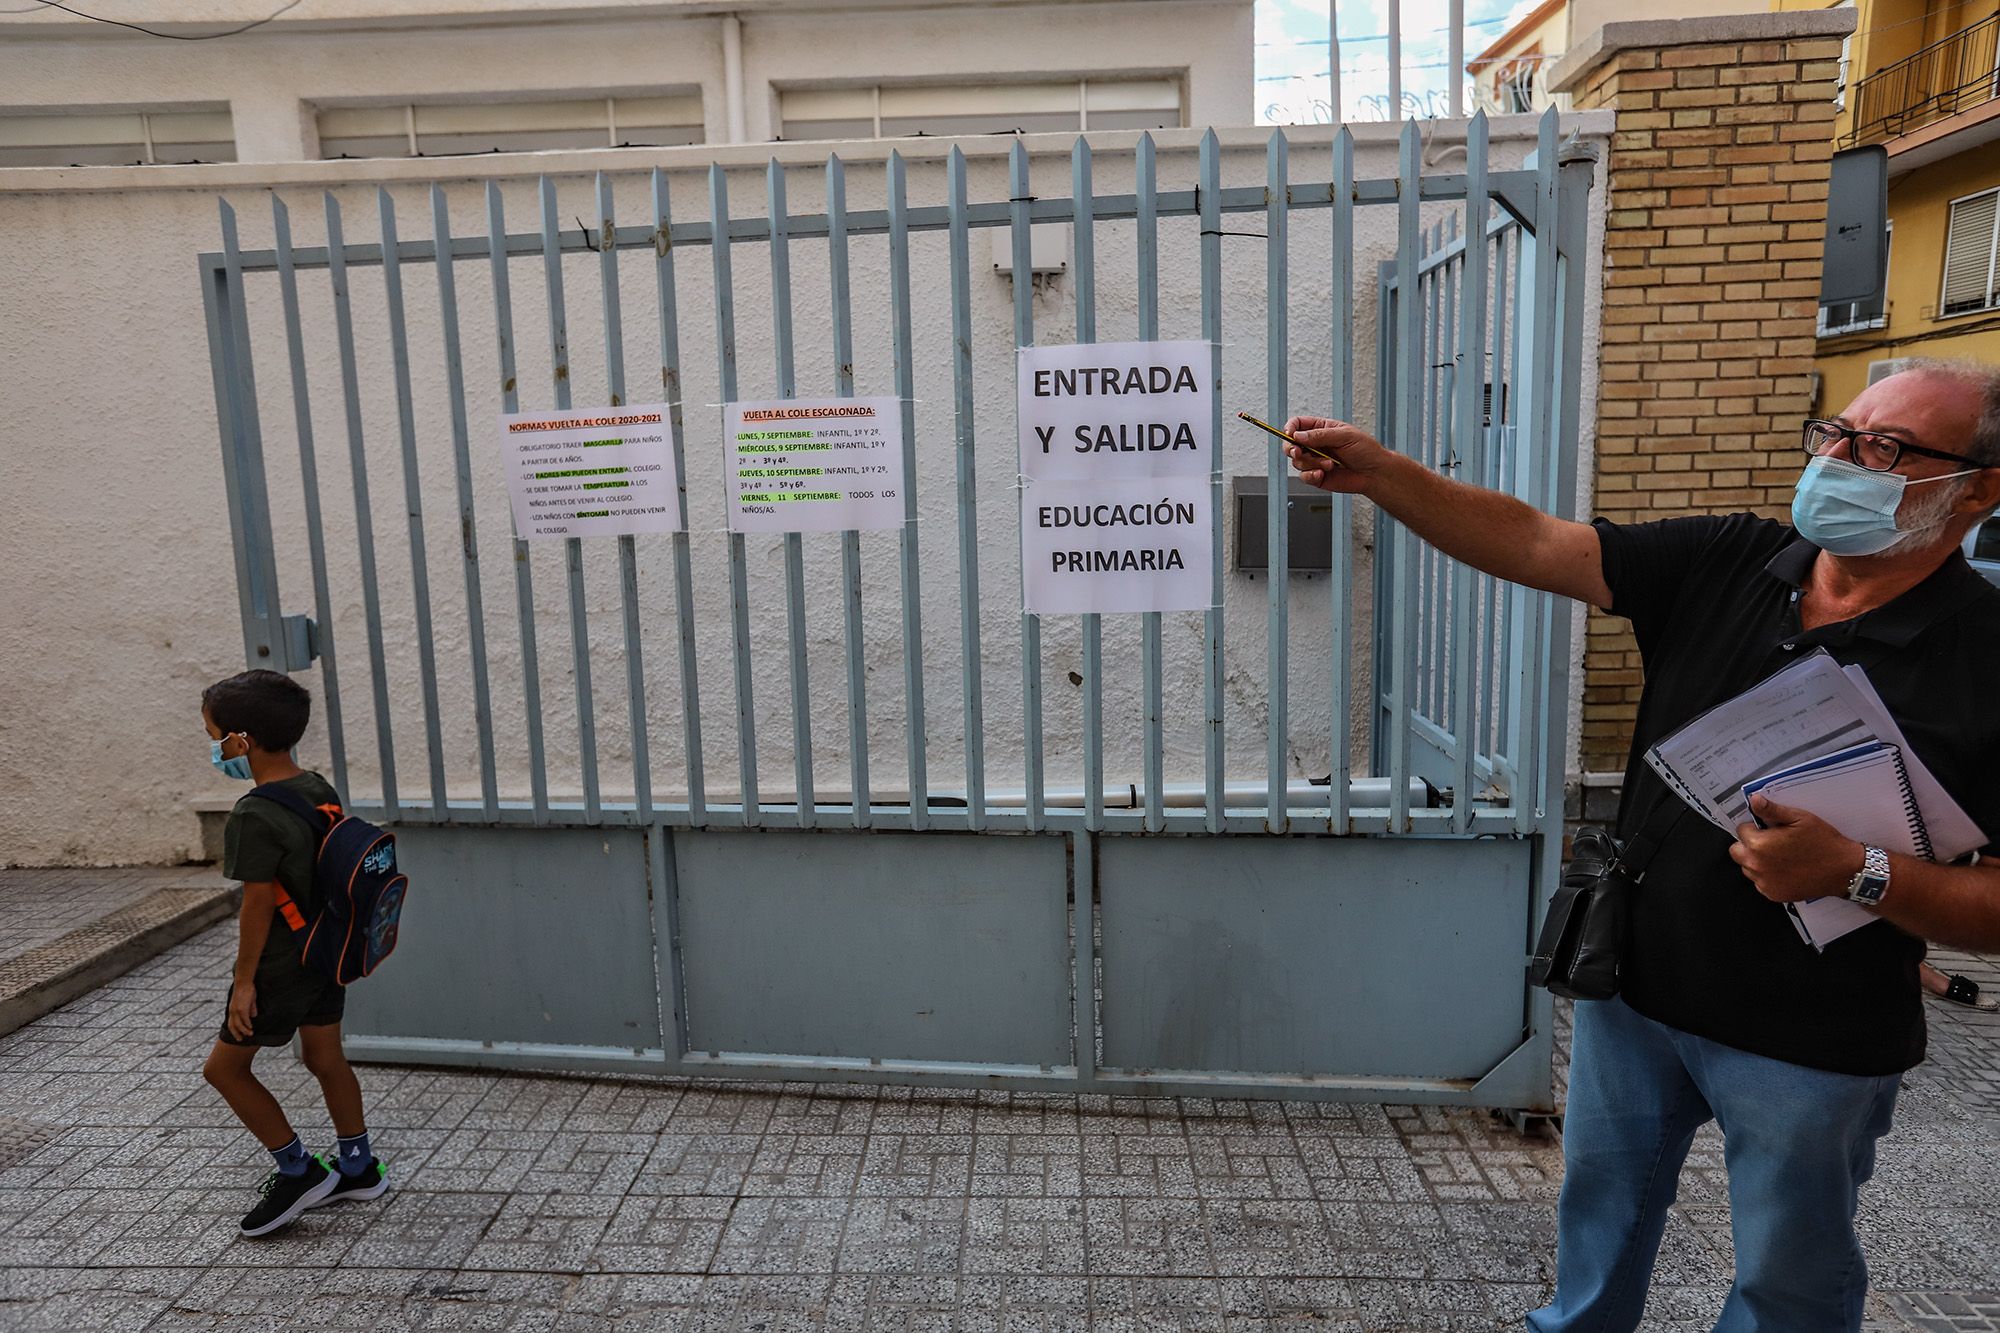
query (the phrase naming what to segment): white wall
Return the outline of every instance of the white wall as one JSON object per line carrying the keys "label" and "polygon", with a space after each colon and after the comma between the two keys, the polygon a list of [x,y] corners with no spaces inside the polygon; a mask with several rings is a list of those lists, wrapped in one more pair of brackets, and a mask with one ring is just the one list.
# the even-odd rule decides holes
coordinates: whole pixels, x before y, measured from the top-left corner
{"label": "white wall", "polygon": [[[647,3],[599,4],[580,16],[555,3],[469,20],[429,0],[391,20],[380,5],[315,3],[311,21],[281,21],[241,36],[210,42],[169,42],[79,20],[0,19],[0,110],[105,105],[149,107],[227,101],[234,117],[238,161],[278,162],[316,157],[315,103],[700,90],[708,143],[730,142],[724,92],[722,6]],[[1009,7],[936,0],[923,6],[748,5],[729,9],[742,20],[748,136],[754,142],[775,136],[776,87],[860,81],[1186,73],[1190,125],[1246,125],[1253,119],[1252,10],[1249,0],[1057,0]],[[152,15],[130,5],[117,16],[158,21],[192,7],[160,5]]]}
{"label": "white wall", "polygon": [[[483,230],[483,182],[502,182],[513,232],[532,228],[535,171],[557,178],[563,220],[594,217],[589,172],[614,172],[621,223],[648,222],[645,168],[668,167],[677,219],[704,217],[707,162],[726,164],[735,216],[762,210],[764,150],[685,148],[406,162],[1,172],[0,357],[9,368],[1,439],[13,484],[0,546],[0,863],[171,861],[199,847],[191,802],[238,790],[209,771],[196,705],[201,687],[244,664],[195,254],[217,247],[216,195],[238,208],[247,248],[269,244],[271,186],[290,204],[298,245],[323,240],[322,185],[341,202],[351,242],[376,236],[375,186],[389,185],[406,238],[429,234],[428,175],[443,169],[455,233]],[[962,700],[949,311],[942,234],[913,243],[924,636],[931,783],[942,790],[962,782]],[[975,262],[973,302],[988,785],[1019,787],[1021,732],[1009,281]],[[678,253],[707,779],[713,793],[737,784],[709,252],[697,246]],[[453,794],[475,794],[477,768],[457,512],[433,275],[416,265],[406,271],[424,534],[439,644],[444,747]],[[402,789],[427,790],[401,459],[380,269],[354,270],[365,445],[387,624],[393,722]],[[480,261],[457,265],[501,784],[510,796],[526,791],[521,675],[506,508],[492,427],[499,400],[489,284]],[[345,723],[357,790],[370,788],[373,741],[345,428],[325,274],[302,275],[312,421],[326,512]],[[285,611],[310,611],[292,398],[273,276],[250,284],[253,336]],[[903,784],[905,720],[894,534],[865,539],[870,752],[878,789]],[[683,785],[670,543],[648,537],[639,548],[654,788],[664,796]],[[791,723],[778,540],[750,542],[761,778],[767,792],[791,787]],[[846,786],[846,688],[833,538],[808,537],[812,696],[819,785]],[[1226,603],[1226,720],[1232,777],[1263,776],[1266,584],[1231,572]],[[615,548],[606,542],[586,553],[600,757],[607,797],[631,786]],[[1290,399],[1303,411],[1323,404],[1330,362],[1326,212],[1298,212],[1292,229]],[[559,546],[532,553],[552,788],[578,791],[566,594]],[[1327,765],[1326,581],[1292,581],[1292,773],[1323,774]],[[1228,407],[1264,407],[1265,245],[1248,237],[1225,241],[1225,392]],[[1166,617],[1168,777],[1198,778],[1201,748],[1200,615]],[[1080,781],[1080,644],[1073,619],[1044,624],[1049,784]],[[1136,617],[1106,620],[1106,772],[1114,782],[1135,775],[1140,757]],[[871,237],[853,245],[857,392],[892,393],[885,245]],[[794,244],[799,393],[831,391],[824,244]],[[758,245],[734,256],[741,397],[771,392],[768,267]],[[576,255],[564,265],[576,404],[605,399],[597,257]],[[620,271],[631,400],[657,398],[657,320],[651,252],[625,251]],[[1373,421],[1374,262],[1393,253],[1393,211],[1370,207],[1357,225],[1355,360],[1360,421]],[[524,259],[511,266],[523,406],[552,402],[540,263]],[[1162,222],[1162,336],[1199,337],[1197,226],[1181,218]],[[1103,224],[1098,237],[1100,339],[1135,336],[1131,225]],[[966,140],[974,200],[1006,199],[1006,140]],[[783,145],[794,212],[823,207],[822,149]],[[913,204],[943,202],[943,141],[907,143]],[[1096,134],[1099,194],[1131,189],[1130,134]],[[1040,341],[1072,335],[1074,283],[1062,278],[1036,297]],[[884,148],[852,146],[851,207],[880,207]],[[1262,132],[1226,133],[1225,182],[1262,183]],[[1067,194],[1067,140],[1032,138],[1036,193]],[[1357,127],[1360,177],[1394,175],[1391,127]],[[1193,185],[1195,133],[1162,136],[1161,184]],[[1326,132],[1294,135],[1293,180],[1326,179]],[[1225,433],[1225,473],[1262,472],[1264,443],[1249,430]],[[1532,144],[1529,121],[1495,122],[1495,165],[1513,165]],[[327,746],[320,716],[301,753],[323,765]],[[1358,580],[1357,636],[1369,633],[1366,579]],[[1593,420],[1594,364],[1585,366],[1583,422]],[[1439,125],[1430,152],[1449,154],[1453,126]],[[1602,136],[1607,116],[1575,117],[1587,136]],[[1585,347],[1596,345],[1594,269]]]}

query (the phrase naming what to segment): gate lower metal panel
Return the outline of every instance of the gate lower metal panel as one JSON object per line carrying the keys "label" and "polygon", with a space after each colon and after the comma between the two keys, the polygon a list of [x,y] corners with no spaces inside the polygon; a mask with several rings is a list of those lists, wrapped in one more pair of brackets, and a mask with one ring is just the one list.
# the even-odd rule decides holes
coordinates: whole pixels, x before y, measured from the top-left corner
{"label": "gate lower metal panel", "polygon": [[804,1057],[959,1062],[1004,1066],[1057,1067],[1072,1064],[1067,844],[1064,837],[834,831],[676,832],[672,836],[690,1050]]}
{"label": "gate lower metal panel", "polygon": [[663,1059],[645,829],[400,828],[396,830],[399,865],[411,878],[397,951],[374,975],[350,988],[344,1026],[358,1054],[374,1054],[384,1045],[403,1058],[421,1058],[423,1046],[609,1049]]}
{"label": "gate lower metal panel", "polygon": [[1104,1066],[1125,1070],[1226,1070],[1293,1075],[1478,1080],[1524,1040],[1524,924],[1530,917],[1531,847],[1527,840],[1271,838],[1236,837],[1172,839],[1108,836],[1099,839],[1098,877]]}

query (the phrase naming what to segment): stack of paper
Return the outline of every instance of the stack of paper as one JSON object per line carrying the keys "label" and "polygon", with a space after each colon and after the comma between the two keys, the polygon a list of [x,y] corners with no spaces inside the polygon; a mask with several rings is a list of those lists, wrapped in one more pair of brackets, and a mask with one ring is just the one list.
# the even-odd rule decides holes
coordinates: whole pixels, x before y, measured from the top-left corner
{"label": "stack of paper", "polygon": [[[1816,814],[1849,838],[1912,855],[1951,861],[1985,845],[1988,839],[1916,756],[1861,668],[1842,668],[1823,648],[1694,720],[1646,752],[1647,763],[1699,813],[1729,833],[1750,820],[1749,795],[1760,790],[1772,801]],[[1840,896],[1793,904],[1793,921],[1808,943],[1820,949],[1839,936],[1880,918]]]}

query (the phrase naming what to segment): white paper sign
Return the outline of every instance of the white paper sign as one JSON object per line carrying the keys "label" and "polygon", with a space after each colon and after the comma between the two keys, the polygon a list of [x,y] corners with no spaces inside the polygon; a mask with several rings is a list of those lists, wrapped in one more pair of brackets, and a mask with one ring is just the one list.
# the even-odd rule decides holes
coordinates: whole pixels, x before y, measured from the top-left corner
{"label": "white paper sign", "polygon": [[1199,340],[1025,348],[1020,351],[1017,396],[1021,464],[1024,609],[1043,614],[1207,609],[1212,602],[1212,533],[1213,376],[1210,344]]}
{"label": "white paper sign", "polygon": [[841,531],[898,528],[904,523],[904,460],[901,401],[893,396],[740,402],[724,404],[725,439],[730,452],[728,525],[735,532]]}
{"label": "white paper sign", "polygon": [[1023,476],[1033,480],[1101,480],[1208,475],[1211,465],[1213,396],[1211,344],[1192,341],[1110,343],[1024,348],[1019,353],[1018,414]]}
{"label": "white paper sign", "polygon": [[500,432],[517,535],[527,540],[677,531],[680,527],[678,482],[668,438],[668,405],[655,404],[570,412],[502,414]]}

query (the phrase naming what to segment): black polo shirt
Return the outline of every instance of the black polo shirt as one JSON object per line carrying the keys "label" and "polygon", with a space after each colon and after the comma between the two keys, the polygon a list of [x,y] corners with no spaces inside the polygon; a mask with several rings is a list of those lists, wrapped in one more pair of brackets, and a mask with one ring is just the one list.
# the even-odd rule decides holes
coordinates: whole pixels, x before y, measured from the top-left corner
{"label": "black polo shirt", "polygon": [[[1645,679],[1618,825],[1628,838],[1669,794],[1642,758],[1647,748],[1717,703],[1740,693],[1817,646],[1842,663],[1861,665],[1916,752],[1989,837],[2000,837],[2000,595],[1957,552],[1921,585],[1856,619],[1801,632],[1799,592],[1819,551],[1788,526],[1747,514],[1673,519],[1628,526],[1597,520],[1612,612],[1630,620],[1642,655]],[[1635,1011],[1672,1027],[1749,1052],[1820,1069],[1868,1076],[1903,1071],[1923,1059],[1926,1033],[1916,969],[1924,944],[1884,920],[1849,933],[1818,953],[1800,939],[1781,906],[1762,897],[1728,856],[1731,837],[1691,811],[1667,837],[1633,899],[1633,931],[1621,993]]]}

